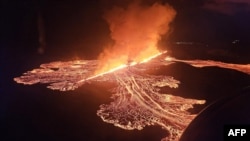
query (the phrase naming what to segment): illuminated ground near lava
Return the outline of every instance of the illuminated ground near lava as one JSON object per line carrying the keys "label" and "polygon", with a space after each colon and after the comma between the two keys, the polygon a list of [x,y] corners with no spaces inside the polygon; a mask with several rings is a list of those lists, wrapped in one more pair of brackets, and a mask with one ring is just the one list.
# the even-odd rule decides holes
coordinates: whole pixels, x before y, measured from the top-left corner
{"label": "illuminated ground near lava", "polygon": [[124,129],[129,130],[137,129],[141,131],[145,126],[156,125],[160,126],[170,134],[162,140],[177,141],[184,130],[196,115],[190,114],[187,109],[192,108],[194,104],[205,104],[204,100],[189,99],[169,94],[163,94],[159,92],[161,87],[177,88],[180,83],[179,81],[170,76],[162,76],[150,75],[145,72],[149,69],[163,67],[175,62],[184,62],[196,67],[215,66],[224,68],[235,69],[250,74],[250,64],[244,65],[230,64],[213,61],[196,60],[186,61],[176,59],[159,54],[150,60],[137,64],[133,63],[120,66],[120,67],[98,75],[92,76],[98,64],[98,60],[80,60],[64,62],[53,62],[46,64],[42,64],[39,69],[35,69],[27,72],[21,76],[13,79],[18,83],[28,84],[29,85],[39,83],[47,83],[49,84],[48,88],[62,91],[73,90],[86,83],[90,83],[94,81],[100,81],[104,82],[111,81],[117,84],[112,91],[113,95],[112,96],[113,101],[109,104],[102,104],[96,114],[101,117],[103,121],[107,122]]}

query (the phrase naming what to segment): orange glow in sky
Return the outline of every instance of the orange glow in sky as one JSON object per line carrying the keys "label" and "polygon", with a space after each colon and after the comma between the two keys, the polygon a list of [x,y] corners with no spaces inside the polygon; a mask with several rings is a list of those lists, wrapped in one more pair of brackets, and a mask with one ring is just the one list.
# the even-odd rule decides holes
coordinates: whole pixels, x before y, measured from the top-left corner
{"label": "orange glow in sky", "polygon": [[169,25],[175,17],[176,13],[172,7],[168,5],[164,5],[157,3],[150,6],[143,5],[138,2],[133,2],[135,3],[130,4],[127,8],[115,7],[106,13],[104,17],[109,25],[111,37],[114,41],[114,43],[110,48],[105,48],[103,52],[98,56],[99,63],[95,74],[101,74],[109,71],[115,68],[119,68],[121,66],[130,62],[140,63],[145,62],[149,59],[150,61],[150,57],[158,55],[160,52],[157,47],[157,43],[161,38],[162,35],[167,34],[170,28]]}

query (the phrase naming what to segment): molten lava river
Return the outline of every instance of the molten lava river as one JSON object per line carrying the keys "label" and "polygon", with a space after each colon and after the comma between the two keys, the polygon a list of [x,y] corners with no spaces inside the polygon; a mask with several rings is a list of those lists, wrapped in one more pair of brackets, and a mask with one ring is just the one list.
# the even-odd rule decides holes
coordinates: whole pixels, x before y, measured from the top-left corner
{"label": "molten lava river", "polygon": [[170,135],[161,140],[175,141],[179,139],[184,130],[196,115],[189,113],[188,109],[192,108],[194,104],[204,104],[206,100],[189,99],[169,94],[163,94],[159,92],[161,87],[178,88],[179,81],[170,76],[162,76],[151,75],[145,72],[150,68],[158,68],[164,65],[165,66],[175,62],[183,62],[191,65],[197,67],[215,66],[224,68],[235,69],[250,74],[250,65],[245,65],[227,64],[222,62],[197,60],[187,61],[175,59],[170,57],[166,57],[166,53],[160,53],[141,63],[131,63],[125,64],[106,72],[93,75],[98,65],[98,60],[80,60],[64,62],[53,62],[46,64],[42,64],[39,69],[35,69],[27,72],[21,76],[13,79],[18,83],[28,84],[29,85],[37,83],[47,83],[49,84],[48,88],[55,90],[66,91],[75,89],[86,83],[90,83],[94,81],[100,81],[104,82],[111,81],[117,84],[112,91],[113,95],[112,96],[113,101],[109,104],[102,104],[96,114],[101,117],[104,122],[110,123],[125,130],[142,129],[146,126],[156,125],[160,126],[167,131]]}

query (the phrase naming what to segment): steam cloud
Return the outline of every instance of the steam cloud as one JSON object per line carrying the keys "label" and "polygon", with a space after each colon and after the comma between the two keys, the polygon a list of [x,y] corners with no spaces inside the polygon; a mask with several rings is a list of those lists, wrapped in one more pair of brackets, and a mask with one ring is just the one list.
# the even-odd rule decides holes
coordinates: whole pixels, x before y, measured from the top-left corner
{"label": "steam cloud", "polygon": [[154,3],[153,5],[149,6],[142,5],[138,2],[130,4],[127,8],[118,7],[114,7],[103,16],[108,23],[110,28],[111,34],[111,38],[115,41],[113,45],[105,49],[100,55],[98,59],[100,63],[96,73],[103,72],[120,65],[125,64],[129,61],[140,62],[144,59],[153,55],[159,52],[157,48],[157,42],[161,39],[161,35],[166,34],[169,30],[169,25],[174,18],[176,14],[175,10],[171,6],[167,4],[163,5],[158,3]]}

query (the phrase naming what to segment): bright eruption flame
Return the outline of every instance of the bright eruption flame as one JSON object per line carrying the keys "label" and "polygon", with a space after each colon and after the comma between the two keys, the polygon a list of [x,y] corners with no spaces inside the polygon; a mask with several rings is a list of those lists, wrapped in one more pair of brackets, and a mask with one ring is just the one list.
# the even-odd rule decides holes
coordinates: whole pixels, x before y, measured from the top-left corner
{"label": "bright eruption flame", "polygon": [[175,10],[171,6],[167,5],[163,5],[156,3],[151,6],[143,6],[138,2],[130,4],[127,8],[115,7],[106,13],[104,17],[109,24],[111,33],[111,37],[114,41],[113,46],[105,49],[100,55],[98,59],[100,61],[97,68],[95,74],[100,74],[108,71],[114,68],[120,67],[121,65],[125,64],[129,61],[132,61],[136,63],[147,62],[146,58],[147,59],[160,53],[160,52],[157,48],[157,43],[161,38],[161,36],[167,33],[169,29],[169,25],[174,18],[176,14]]}
{"label": "bright eruption flame", "polygon": [[135,62],[132,62],[128,64],[121,64],[120,66],[113,68],[112,68],[107,71],[100,73],[97,74],[93,76],[89,77],[86,79],[79,81],[80,82],[84,82],[84,81],[92,79],[97,77],[102,76],[106,74],[114,72],[121,69],[125,68],[129,66],[132,66],[143,63],[146,63],[151,60],[167,52],[168,51],[163,51],[165,52],[161,52],[154,55],[155,56],[151,56],[148,58],[143,59],[145,60],[141,60],[143,61],[139,63]]}

